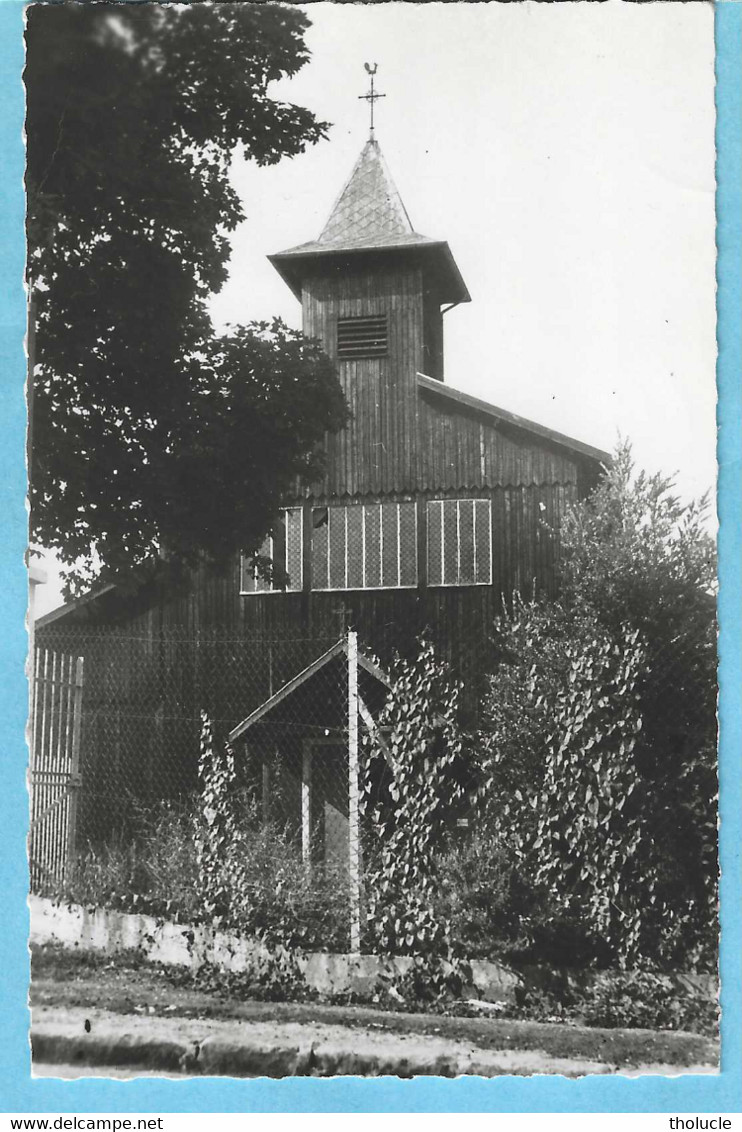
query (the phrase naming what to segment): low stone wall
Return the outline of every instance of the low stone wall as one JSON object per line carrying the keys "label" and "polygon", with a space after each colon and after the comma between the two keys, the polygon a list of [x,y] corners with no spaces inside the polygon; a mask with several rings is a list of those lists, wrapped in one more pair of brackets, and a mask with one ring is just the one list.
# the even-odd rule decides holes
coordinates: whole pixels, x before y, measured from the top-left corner
{"label": "low stone wall", "polygon": [[[58,943],[68,947],[113,953],[129,949],[139,949],[149,961],[195,969],[208,962],[225,971],[242,972],[271,957],[271,951],[259,942],[204,926],[195,927],[164,921],[153,916],[59,903],[32,895],[29,899],[31,928],[30,937],[32,943]],[[297,953],[298,966],[308,987],[324,996],[352,993],[364,995],[372,994],[382,981],[390,982],[408,971],[413,963],[409,957],[315,953]],[[490,1002],[513,1002],[518,985],[540,986],[548,981],[556,972],[529,966],[516,972],[500,964],[485,960],[470,960],[473,986],[466,993]],[[675,986],[684,991],[699,990],[714,1000],[719,989],[716,976],[678,972],[670,976]],[[595,971],[569,971],[570,977],[586,988],[599,977]]]}
{"label": "low stone wall", "polygon": [[[111,954],[130,949],[140,950],[149,961],[195,969],[207,962],[226,971],[241,972],[270,957],[270,950],[258,942],[202,926],[191,926],[164,921],[148,915],[126,913],[100,908],[89,909],[78,905],[61,904],[32,895],[29,899],[32,944],[57,943],[69,948],[104,951]],[[297,954],[298,965],[308,986],[323,996],[348,993],[369,994],[384,980],[391,980],[409,970],[413,960],[407,957],[387,957],[316,952]],[[491,961],[473,960],[471,964],[473,980],[473,993],[488,1001],[512,1001],[521,979],[512,970]]]}

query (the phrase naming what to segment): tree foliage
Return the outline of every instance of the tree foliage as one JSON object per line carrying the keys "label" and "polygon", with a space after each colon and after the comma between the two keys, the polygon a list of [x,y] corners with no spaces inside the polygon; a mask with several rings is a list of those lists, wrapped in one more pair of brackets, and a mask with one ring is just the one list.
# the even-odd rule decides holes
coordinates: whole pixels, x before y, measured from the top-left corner
{"label": "tree foliage", "polygon": [[264,166],[298,153],[324,136],[325,128],[308,110],[273,99],[269,84],[296,72],[309,57],[303,36],[309,20],[299,10],[278,5],[232,4],[177,6],[105,3],[36,5],[29,8],[27,29],[28,271],[35,335],[31,536],[72,564],[71,581],[79,586],[101,564],[105,575],[152,563],[164,548],[172,560],[190,561],[197,551],[219,559],[226,551],[259,546],[281,491],[294,475],[315,477],[321,464],[313,452],[325,432],[344,422],[344,405],[337,379],[318,349],[279,325],[249,327],[215,340],[205,303],[226,281],[230,233],[245,215],[227,174],[235,150]]}
{"label": "tree foliage", "polygon": [[666,477],[635,474],[629,446],[623,444],[594,495],[574,508],[562,531],[564,585],[560,604],[526,603],[519,599],[496,627],[501,660],[486,697],[482,740],[489,804],[501,838],[515,850],[520,866],[542,899],[538,922],[530,927],[555,942],[560,937],[584,956],[603,962],[714,965],[716,942],[716,770],[714,568],[713,546],[703,524],[703,505],[679,503]]}

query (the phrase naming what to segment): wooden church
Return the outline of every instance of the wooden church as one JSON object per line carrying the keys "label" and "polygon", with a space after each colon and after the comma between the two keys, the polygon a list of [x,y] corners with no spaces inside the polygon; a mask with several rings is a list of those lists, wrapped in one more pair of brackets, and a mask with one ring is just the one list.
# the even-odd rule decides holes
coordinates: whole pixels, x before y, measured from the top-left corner
{"label": "wooden church", "polygon": [[322,634],[349,619],[372,647],[382,627],[430,628],[436,636],[490,622],[500,608],[501,596],[517,591],[554,594],[558,526],[565,509],[595,485],[608,454],[448,386],[444,374],[444,313],[471,297],[447,242],[416,233],[373,136],[364,147],[318,239],[268,257],[302,306],[303,333],[319,340],[335,364],[350,410],[349,424],[328,438],[325,479],[286,503],[263,550],[283,566],[289,578],[286,588],[275,593],[242,558],[228,575],[197,577],[189,593],[159,594],[146,610],[110,590],[41,618],[40,628],[62,619],[99,624],[129,615],[155,631],[177,625],[194,630],[225,626],[262,636],[291,629]]}
{"label": "wooden church", "polygon": [[[346,428],[328,438],[324,479],[285,503],[263,551],[287,571],[286,588],[273,590],[243,557],[221,574],[199,571],[186,588],[125,594],[112,587],[47,615],[37,623],[37,642],[86,655],[86,693],[91,709],[84,742],[91,753],[105,751],[106,792],[116,774],[122,792],[133,775],[155,797],[163,759],[193,740],[193,722],[205,701],[229,730],[251,714],[352,626],[362,648],[385,664],[394,650],[406,651],[424,633],[466,678],[481,674],[492,622],[512,592],[555,594],[557,585],[558,529],[566,508],[596,485],[607,454],[447,385],[444,370],[444,314],[471,297],[447,242],[415,232],[373,134],[365,145],[318,238],[269,258],[301,305],[304,334],[319,339],[336,366],[351,414]],[[235,668],[239,640],[245,643],[248,668]],[[100,753],[87,778],[100,777]]]}

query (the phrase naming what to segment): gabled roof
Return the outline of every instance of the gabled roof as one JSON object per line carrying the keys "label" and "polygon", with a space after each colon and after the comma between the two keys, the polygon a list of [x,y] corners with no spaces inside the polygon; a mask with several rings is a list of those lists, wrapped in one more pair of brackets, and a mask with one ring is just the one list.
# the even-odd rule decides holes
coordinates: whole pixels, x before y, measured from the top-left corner
{"label": "gabled roof", "polygon": [[[347,641],[340,640],[282,687],[249,715],[228,734],[227,741],[232,743],[244,736],[248,730],[272,713],[281,704],[339,658],[347,658],[348,652]],[[361,697],[364,693],[363,684],[369,680],[387,690],[390,685],[387,675],[369,658],[359,648],[357,656]],[[326,710],[331,708],[327,696],[321,696],[319,702]]]}
{"label": "gabled roof", "polygon": [[346,256],[355,253],[418,251],[438,275],[442,289],[442,302],[470,302],[468,291],[446,242],[430,238],[414,231],[408,214],[390,174],[376,139],[368,139],[350,175],[334,205],[318,239],[304,243],[268,257],[295,294],[300,295],[302,278],[309,260],[327,256]]}
{"label": "gabled roof", "polygon": [[484,401],[469,394],[448,387],[440,381],[418,373],[417,380],[419,390],[442,399],[452,408],[480,414],[519,430],[534,434],[554,444],[565,447],[578,454],[589,458],[603,465],[608,465],[613,461],[610,454],[578,440],[572,438]]}
{"label": "gabled roof", "polygon": [[81,609],[107,594],[118,589],[114,583],[106,583],[75,599],[64,603],[36,619],[35,624],[35,629],[41,629],[49,625],[73,612]]}

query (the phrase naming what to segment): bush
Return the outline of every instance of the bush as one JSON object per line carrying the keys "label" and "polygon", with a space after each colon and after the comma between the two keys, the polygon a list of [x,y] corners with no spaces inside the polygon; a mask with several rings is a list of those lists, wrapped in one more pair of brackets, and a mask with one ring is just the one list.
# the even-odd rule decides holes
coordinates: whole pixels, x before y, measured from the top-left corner
{"label": "bush", "polygon": [[437,856],[453,811],[463,794],[461,776],[464,769],[463,748],[458,716],[461,687],[437,658],[431,644],[422,641],[419,654],[412,662],[397,657],[393,668],[390,692],[373,733],[363,735],[363,765],[361,777],[361,809],[365,830],[363,850],[366,864],[366,932],[368,944],[386,953],[441,958],[450,953],[447,923],[436,914]]}
{"label": "bush", "polygon": [[483,802],[503,842],[514,852],[522,879],[533,890],[534,919],[525,923],[532,951],[541,943],[547,963],[554,940],[575,947],[583,961],[632,968],[713,970],[717,952],[716,769],[714,570],[713,544],[704,527],[704,504],[679,504],[667,478],[635,474],[628,446],[622,444],[594,495],[570,509],[562,528],[562,593],[560,602],[524,602],[518,596],[494,628],[499,659],[483,701],[480,741]]}
{"label": "bush", "polygon": [[176,986],[189,988],[199,992],[213,993],[231,1001],[256,1001],[271,1002],[304,1001],[313,996],[298,966],[296,954],[283,947],[276,947],[270,953],[253,955],[247,969],[239,972],[225,970],[210,963],[203,963],[195,969],[187,968],[163,967],[162,971],[164,979]]}
{"label": "bush", "polygon": [[139,808],[136,816],[134,833],[125,841],[118,838],[100,847],[90,845],[78,854],[70,874],[62,884],[47,886],[41,894],[87,906],[95,906],[167,916],[185,921],[198,918],[200,913],[197,873],[193,839],[193,823],[191,807],[164,803],[150,809]]}
{"label": "bush", "polygon": [[612,959],[611,953],[583,915],[556,911],[552,891],[534,885],[531,877],[518,865],[513,842],[505,842],[495,827],[485,820],[469,837],[450,846],[438,857],[435,914],[447,923],[452,953],[469,958],[498,960],[516,966],[546,964],[558,968],[608,966]]}
{"label": "bush", "polygon": [[645,970],[626,972],[604,972],[588,980],[563,970],[540,970],[525,973],[524,983],[517,989],[515,1003],[503,1004],[500,1016],[538,1022],[554,1022],[610,1029],[680,1030],[714,1037],[718,1036],[718,1007],[713,998],[701,988],[690,987],[669,976]]}
{"label": "bush", "polygon": [[348,951],[349,916],[347,874],[343,865],[314,864],[310,872],[302,858],[300,847],[288,832],[275,825],[262,823],[252,802],[245,800],[242,820],[236,824],[230,846],[220,865],[219,882],[226,899],[222,919],[225,926],[261,939],[269,944],[313,950]]}
{"label": "bush", "polygon": [[682,1030],[713,1035],[717,1034],[718,1020],[718,1005],[701,991],[679,988],[669,977],[646,971],[633,971],[617,975],[600,975],[584,997],[580,1009],[583,1021],[590,1026]]}
{"label": "bush", "polygon": [[528,912],[532,903],[530,891],[520,884],[512,855],[492,831],[486,828],[475,831],[470,837],[446,848],[438,857],[435,906],[437,918],[447,923],[452,951],[467,958],[506,959],[521,942],[521,920]]}
{"label": "bush", "polygon": [[[516,617],[503,630],[512,645],[523,647],[525,654],[501,676],[493,678],[486,708],[487,732],[483,745],[490,755],[491,814],[501,838],[514,851],[519,867],[535,893],[547,897],[538,915],[546,927],[584,918],[584,933],[600,938],[619,963],[630,963],[643,953],[647,909],[655,903],[654,875],[646,870],[640,847],[647,828],[634,752],[642,723],[638,710],[637,686],[644,657],[635,632],[610,633],[587,616],[568,628],[558,645],[559,668],[534,656],[541,631],[548,622],[541,610],[519,605]],[[544,701],[548,709],[526,755],[515,746],[511,722],[514,706],[500,695],[502,681],[528,715],[542,715]]]}
{"label": "bush", "polygon": [[250,798],[237,794],[234,808],[240,819],[234,823],[232,840],[222,853],[210,881],[219,889],[221,902],[215,916],[213,893],[204,886],[194,833],[200,803],[178,806],[167,804],[139,813],[136,833],[128,843],[115,842],[98,849],[91,847],[80,853],[65,884],[47,888],[43,894],[87,906],[106,907],[128,912],[141,912],[189,923],[214,923],[242,934],[257,936],[270,944],[309,949],[347,950],[348,916],[345,878],[335,874],[330,865],[307,870],[294,839],[276,825],[263,825]]}

